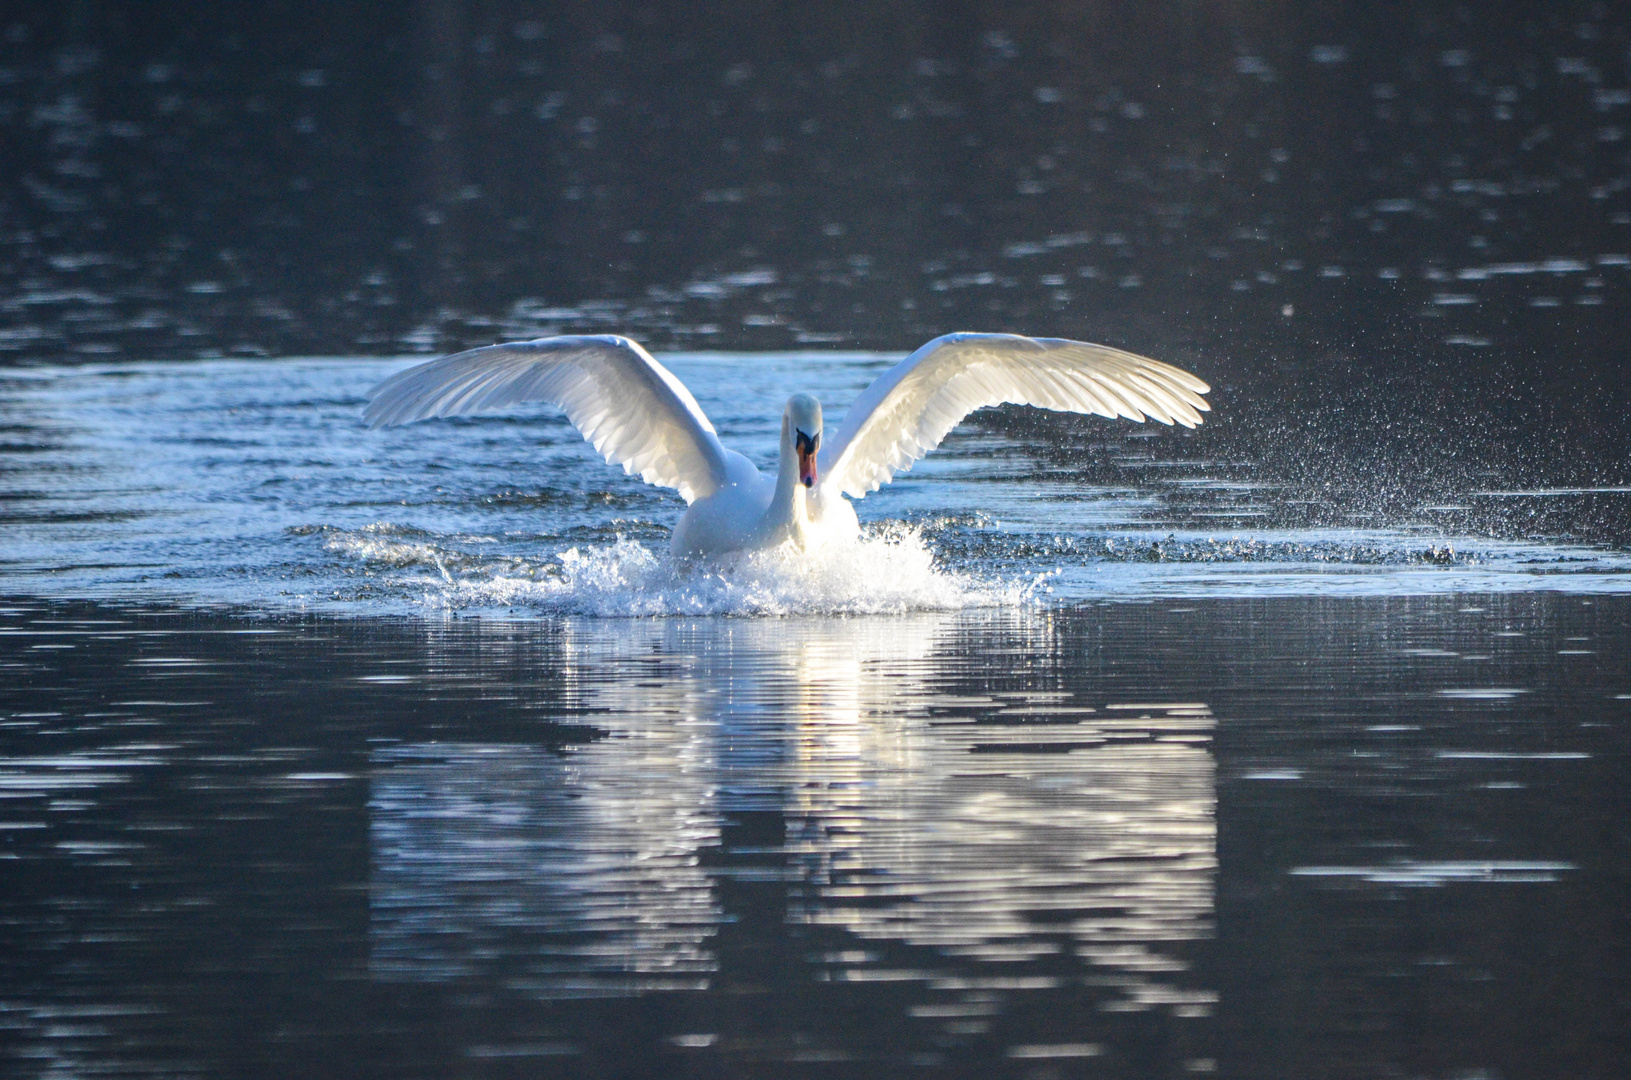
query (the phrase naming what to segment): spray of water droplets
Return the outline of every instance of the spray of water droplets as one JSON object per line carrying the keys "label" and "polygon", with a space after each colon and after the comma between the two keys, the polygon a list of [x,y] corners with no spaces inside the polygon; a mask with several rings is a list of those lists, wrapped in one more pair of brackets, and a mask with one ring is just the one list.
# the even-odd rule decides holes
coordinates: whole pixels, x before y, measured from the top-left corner
{"label": "spray of water droplets", "polygon": [[1040,581],[1004,581],[943,568],[915,528],[877,529],[857,542],[806,552],[784,549],[738,553],[712,558],[678,559],[621,535],[605,543],[582,543],[535,558],[480,553],[481,538],[438,538],[387,525],[375,525],[352,531],[328,530],[323,546],[330,553],[365,564],[373,583],[425,607],[458,610],[526,608],[538,612],[603,616],[714,615],[855,615],[1024,605],[1039,589]]}

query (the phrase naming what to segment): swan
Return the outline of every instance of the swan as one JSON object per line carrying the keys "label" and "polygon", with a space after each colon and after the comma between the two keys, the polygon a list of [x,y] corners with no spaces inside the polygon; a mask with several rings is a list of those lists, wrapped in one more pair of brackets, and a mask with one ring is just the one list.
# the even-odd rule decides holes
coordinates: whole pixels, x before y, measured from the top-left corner
{"label": "swan", "polygon": [[789,397],[782,417],[779,466],[773,478],[763,475],[745,456],[725,448],[692,393],[638,343],[619,335],[560,336],[477,348],[415,366],[387,378],[372,389],[363,416],[371,428],[485,411],[521,402],[544,401],[557,405],[604,459],[653,485],[675,489],[689,505],[672,534],[671,549],[678,557],[791,546],[804,551],[857,538],[859,522],[848,497],[863,498],[935,448],[966,415],[978,408],[1005,403],[1194,427],[1201,423],[1209,385],[1177,367],[1112,348],[1072,340],[983,333],[951,333],[931,340],[874,380],[855,400],[835,434],[826,439],[820,402],[804,392]]}

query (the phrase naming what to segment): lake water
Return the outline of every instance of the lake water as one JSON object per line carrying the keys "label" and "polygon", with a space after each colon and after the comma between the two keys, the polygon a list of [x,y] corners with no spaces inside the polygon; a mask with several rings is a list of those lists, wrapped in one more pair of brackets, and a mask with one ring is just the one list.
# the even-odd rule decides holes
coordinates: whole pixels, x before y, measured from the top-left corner
{"label": "lake water", "polygon": [[[539,615],[854,614],[1201,596],[1386,595],[1513,591],[1620,592],[1631,588],[1631,555],[1563,522],[1538,533],[1524,513],[1535,505],[1609,504],[1623,523],[1631,487],[1492,489],[1474,472],[1457,488],[1436,487],[1394,521],[1367,515],[1327,525],[1353,498],[1348,488],[1290,483],[1280,462],[1246,460],[1205,426],[1195,432],[1025,410],[980,414],[905,477],[856,504],[870,537],[859,550],[812,561],[748,560],[728,567],[677,568],[666,558],[668,530],[684,508],[678,497],[605,467],[564,419],[548,408],[369,432],[358,419],[367,388],[407,361],[310,359],[0,370],[1,463],[8,492],[0,527],[0,586],[15,592],[358,615],[484,613]],[[799,387],[821,396],[835,428],[848,401],[898,356],[795,354],[667,355],[731,447],[772,466],[785,397]],[[1453,526],[1476,511],[1476,533]]]}
{"label": "lake water", "polygon": [[[0,1077],[852,1077],[1548,1080],[1631,1076],[1631,664],[1631,323],[1631,6],[1132,4],[711,6],[419,0],[407,7],[39,3],[0,16]],[[674,564],[665,548],[682,503],[605,467],[549,408],[371,432],[359,422],[365,389],[416,356],[556,333],[629,333],[691,385],[730,446],[768,464],[787,394],[814,390],[835,424],[858,389],[911,346],[961,328],[1090,339],[1179,363],[1212,383],[1215,410],[1197,433],[1017,409],[980,412],[910,474],[858,503],[865,543],[813,559]]]}
{"label": "lake water", "polygon": [[[345,359],[19,369],[0,373],[0,831],[0,1058],[14,1075],[1482,1077],[1619,1076],[1630,1049],[1631,556],[1578,527],[1536,532],[1512,505],[1623,507],[1627,492],[1479,487],[1361,524],[1328,524],[1345,493],[1319,496],[1195,435],[1035,413],[984,413],[907,476],[858,504],[869,535],[858,551],[799,565],[767,558],[680,568],[665,553],[679,501],[607,469],[549,409],[370,432],[358,420],[364,390],[401,362]],[[814,389],[833,421],[888,357],[669,356],[730,445],[767,462],[786,393]]]}

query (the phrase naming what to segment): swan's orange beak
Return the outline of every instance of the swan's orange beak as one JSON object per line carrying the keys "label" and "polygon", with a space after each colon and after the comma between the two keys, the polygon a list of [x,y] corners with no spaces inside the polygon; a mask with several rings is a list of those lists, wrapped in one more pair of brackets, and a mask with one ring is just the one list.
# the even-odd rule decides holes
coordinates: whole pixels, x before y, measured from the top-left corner
{"label": "swan's orange beak", "polygon": [[817,464],[816,457],[820,439],[819,432],[813,438],[802,431],[796,431],[796,444],[798,456],[800,482],[807,488],[813,487],[817,479]]}

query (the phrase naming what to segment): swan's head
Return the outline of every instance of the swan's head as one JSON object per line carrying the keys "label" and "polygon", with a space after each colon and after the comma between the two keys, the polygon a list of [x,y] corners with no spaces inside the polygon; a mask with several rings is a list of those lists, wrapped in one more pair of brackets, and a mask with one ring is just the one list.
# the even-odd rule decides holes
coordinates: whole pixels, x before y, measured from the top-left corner
{"label": "swan's head", "polygon": [[811,395],[801,393],[794,395],[788,400],[784,414],[784,441],[790,441],[797,454],[800,484],[811,488],[817,480],[817,458],[822,430],[822,414],[820,402]]}

